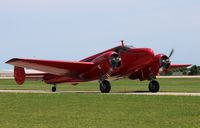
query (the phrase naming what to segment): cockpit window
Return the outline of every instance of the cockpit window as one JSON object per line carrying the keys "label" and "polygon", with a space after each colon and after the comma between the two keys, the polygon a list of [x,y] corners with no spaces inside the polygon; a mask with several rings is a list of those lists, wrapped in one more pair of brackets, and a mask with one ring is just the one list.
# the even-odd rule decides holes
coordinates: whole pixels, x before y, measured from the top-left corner
{"label": "cockpit window", "polygon": [[126,48],[130,49],[135,48],[134,46],[130,45],[125,45]]}
{"label": "cockpit window", "polygon": [[129,50],[130,49],[134,48],[135,47],[128,45],[123,46],[125,47],[121,46],[115,48],[115,52],[119,53],[125,51]]}

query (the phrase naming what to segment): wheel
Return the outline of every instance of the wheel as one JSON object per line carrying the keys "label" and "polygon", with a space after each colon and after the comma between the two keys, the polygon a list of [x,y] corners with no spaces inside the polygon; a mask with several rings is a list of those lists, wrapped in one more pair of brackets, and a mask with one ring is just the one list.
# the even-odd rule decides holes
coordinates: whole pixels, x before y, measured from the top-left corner
{"label": "wheel", "polygon": [[111,87],[110,82],[106,80],[105,80],[101,82],[100,85],[100,89],[101,93],[109,93],[111,89]]}
{"label": "wheel", "polygon": [[160,88],[160,87],[159,83],[155,80],[152,80],[149,84],[149,91],[155,93],[153,92],[158,92]]}
{"label": "wheel", "polygon": [[56,92],[56,86],[53,86],[52,88],[52,92]]}

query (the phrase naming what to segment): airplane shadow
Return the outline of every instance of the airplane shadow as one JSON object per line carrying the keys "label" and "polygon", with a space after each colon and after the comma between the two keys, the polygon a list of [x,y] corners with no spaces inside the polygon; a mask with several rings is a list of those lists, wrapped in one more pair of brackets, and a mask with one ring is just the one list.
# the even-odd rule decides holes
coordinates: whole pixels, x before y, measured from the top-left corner
{"label": "airplane shadow", "polygon": [[[101,93],[100,91],[59,91],[59,93],[73,93],[86,94],[109,94],[109,93]],[[114,92],[110,92],[110,95],[111,94],[115,94],[120,93],[118,94],[122,93],[120,94],[125,93],[123,94],[130,93],[147,93],[150,91],[112,91]]]}
{"label": "airplane shadow", "polygon": [[150,91],[120,91],[118,92],[110,92],[113,93],[148,93]]}

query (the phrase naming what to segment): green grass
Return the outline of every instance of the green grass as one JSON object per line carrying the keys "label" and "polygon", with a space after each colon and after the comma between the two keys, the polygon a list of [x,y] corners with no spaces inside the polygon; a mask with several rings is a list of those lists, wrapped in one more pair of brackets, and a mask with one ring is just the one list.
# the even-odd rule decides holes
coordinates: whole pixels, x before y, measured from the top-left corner
{"label": "green grass", "polygon": [[0,127],[5,128],[18,128],[22,127],[35,128],[59,128],[63,127],[72,128],[131,128],[135,127],[144,128],[191,128],[198,128],[200,125],[200,97],[196,97],[164,96],[146,96],[124,95],[95,94],[69,94],[65,93],[59,94],[33,94],[11,93],[0,93]]}
{"label": "green grass", "polygon": [[[192,79],[158,79],[158,80],[160,83],[160,91],[185,92],[200,92],[200,79],[194,78]],[[142,82],[137,80],[131,81],[133,80],[124,79],[123,80],[115,81],[111,81],[112,87],[112,91],[115,92],[119,92],[136,91],[148,91],[148,81],[144,81]],[[44,90],[51,90],[51,86],[46,84],[42,82],[36,82],[26,81],[24,85],[22,86],[17,86],[14,80],[0,80],[0,89],[25,89]],[[98,82],[89,82],[87,83],[82,83],[76,86],[75,86],[68,84],[64,84],[58,85],[58,90],[93,90],[97,91],[99,90],[99,86]]]}
{"label": "green grass", "polygon": [[[92,94],[82,93],[60,93],[38,94],[24,93],[0,93],[0,127],[5,128],[22,128],[26,127],[31,128],[84,128],[143,128],[196,128],[200,127],[200,97],[186,96],[148,96],[104,94],[96,93]],[[196,92],[200,92],[200,79],[159,79],[161,86],[161,91],[177,91]],[[114,81],[112,83],[112,91],[147,91],[147,87],[148,81],[143,82],[126,80]],[[51,86],[46,85],[41,82],[26,82],[26,84],[22,86],[17,86],[13,80],[0,80],[0,89],[29,89],[50,90]],[[65,84],[58,86],[58,90],[98,90],[98,83],[93,82],[91,83],[83,83],[77,86],[73,86]]]}

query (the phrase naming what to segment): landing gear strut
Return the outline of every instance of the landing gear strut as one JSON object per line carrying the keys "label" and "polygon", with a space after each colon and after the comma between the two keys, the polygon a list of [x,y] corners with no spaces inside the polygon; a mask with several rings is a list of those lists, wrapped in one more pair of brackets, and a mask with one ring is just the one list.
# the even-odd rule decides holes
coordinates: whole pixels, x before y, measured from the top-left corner
{"label": "landing gear strut", "polygon": [[56,88],[57,90],[56,85],[55,83],[52,87],[52,92],[56,92]]}
{"label": "landing gear strut", "polygon": [[109,93],[111,89],[111,85],[109,81],[105,80],[104,80],[100,82],[100,89],[101,93]]}
{"label": "landing gear strut", "polygon": [[159,91],[160,87],[159,82],[158,82],[155,80],[151,80],[149,84],[149,91],[154,93]]}

